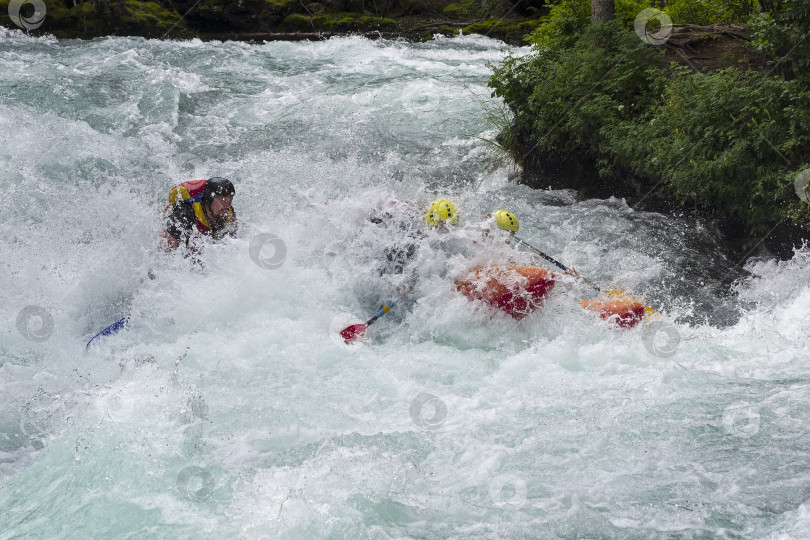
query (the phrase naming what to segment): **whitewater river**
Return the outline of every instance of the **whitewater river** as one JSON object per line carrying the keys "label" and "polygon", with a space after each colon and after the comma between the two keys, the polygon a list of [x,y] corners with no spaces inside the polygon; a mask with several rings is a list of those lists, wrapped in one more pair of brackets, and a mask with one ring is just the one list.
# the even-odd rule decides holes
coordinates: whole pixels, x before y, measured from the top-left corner
{"label": "whitewater river", "polygon": [[[503,43],[483,37],[440,39],[424,44],[345,38],[319,42],[250,44],[152,41],[122,38],[62,42],[2,31],[0,46],[0,538],[808,538],[810,530],[810,253],[801,250],[789,261],[750,260],[743,275],[719,239],[694,221],[634,210],[622,200],[578,200],[573,192],[532,190],[509,181],[515,170],[484,141],[495,137],[501,108],[486,86],[491,68],[510,51]],[[461,235],[485,213],[506,207],[521,219],[521,237],[602,285],[633,291],[663,313],[657,324],[621,330],[581,309],[575,301],[594,295],[587,287],[562,282],[542,310],[517,322],[455,292],[452,277],[483,260],[530,262],[507,246],[485,243],[471,256],[426,246],[419,254],[420,277],[411,297],[371,327],[363,345],[348,347],[335,336],[343,326],[369,318],[379,304],[395,298],[396,279],[378,275],[381,253],[399,238],[367,221],[375,206],[394,197],[422,208],[437,197],[449,197],[462,211]],[[203,248],[202,265],[155,249],[169,187],[181,181],[212,176],[234,180],[240,236]],[[129,327],[84,352],[88,338],[128,314]]]}

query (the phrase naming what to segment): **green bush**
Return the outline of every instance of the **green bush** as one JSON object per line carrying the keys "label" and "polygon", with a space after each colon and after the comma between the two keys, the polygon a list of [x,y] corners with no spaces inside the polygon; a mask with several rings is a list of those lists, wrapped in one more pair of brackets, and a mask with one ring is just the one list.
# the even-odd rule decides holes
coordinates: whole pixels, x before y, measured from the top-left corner
{"label": "green bush", "polygon": [[[582,151],[603,146],[604,142],[599,137],[599,128],[606,123],[634,115],[653,104],[663,85],[660,51],[646,45],[634,33],[624,30],[619,22],[586,27],[576,36],[536,48],[534,54],[527,57],[507,59],[495,72],[489,84],[514,113],[514,130],[535,136],[535,149],[541,152],[554,152],[560,156],[578,159]],[[594,39],[599,40],[600,48],[594,48]],[[571,41],[571,47],[558,46]]]}
{"label": "green bush", "polygon": [[[795,194],[793,184],[798,173],[810,163],[810,92],[800,76],[792,81],[766,73],[734,68],[702,74],[663,61],[663,49],[643,44],[623,16],[610,23],[589,24],[584,1],[565,1],[553,7],[547,21],[528,38],[534,46],[529,56],[509,57],[495,69],[489,85],[514,115],[511,123],[498,137],[499,144],[527,170],[549,179],[566,175],[580,182],[605,182],[614,186],[631,177],[642,184],[642,191],[663,188],[671,197],[694,206],[712,208],[722,223],[733,225],[743,238],[764,234],[783,218],[803,227],[810,223],[807,207]],[[796,57],[794,65],[801,66],[803,56]]]}
{"label": "green bush", "polygon": [[[660,9],[668,15],[675,24],[708,24],[718,22],[745,22],[755,13],[757,8],[755,0],[670,0],[662,8],[660,2],[649,0],[615,0],[616,19],[624,24],[628,28],[632,28],[636,17],[643,10],[649,8]],[[534,45],[545,46],[555,42],[564,47],[571,47],[577,34],[591,23],[591,7],[590,0],[562,0],[550,6],[550,11],[546,22],[535,33],[531,41]]]}
{"label": "green bush", "polygon": [[770,59],[771,68],[788,79],[802,78],[806,87],[810,87],[810,3],[805,0],[762,0],[760,3],[763,9],[750,20],[756,48]]}
{"label": "green bush", "polygon": [[695,74],[684,68],[677,68],[668,82],[660,102],[641,117],[604,126],[602,132],[609,145],[608,151],[622,166],[648,178],[663,178],[672,194],[679,199],[715,208],[721,217],[741,224],[753,235],[765,234],[774,222],[786,216],[799,224],[802,204],[794,192],[793,182],[802,165],[810,160],[810,97],[794,83],[775,78],[763,77],[759,73],[730,68],[705,75]]}
{"label": "green bush", "polygon": [[493,38],[499,39],[512,42],[519,42],[523,40],[525,36],[533,31],[541,24],[542,20],[534,20],[519,22],[507,20],[493,19],[481,23],[477,23],[467,26],[462,29],[462,34],[483,34]]}

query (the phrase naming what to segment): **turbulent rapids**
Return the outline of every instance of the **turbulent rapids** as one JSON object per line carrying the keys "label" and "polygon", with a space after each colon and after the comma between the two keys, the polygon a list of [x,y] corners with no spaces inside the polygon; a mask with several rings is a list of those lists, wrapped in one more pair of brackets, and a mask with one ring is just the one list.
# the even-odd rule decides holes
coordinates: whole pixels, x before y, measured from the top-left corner
{"label": "turbulent rapids", "polygon": [[[635,210],[622,200],[580,200],[572,191],[532,190],[509,180],[516,171],[486,143],[497,135],[500,106],[486,86],[490,70],[509,51],[503,43],[478,36],[441,39],[421,44],[352,38],[261,45],[109,39],[64,41],[0,33],[0,246],[3,334],[0,357],[0,538],[143,537],[170,538],[626,538],[810,536],[810,342],[810,252],[802,248],[787,262],[752,258],[742,272],[716,235],[688,219]],[[180,182],[216,176],[232,180],[239,227],[237,237],[202,244],[194,257],[158,249],[169,190]],[[481,216],[505,208],[520,219],[520,238],[608,290],[621,292],[658,312],[636,324],[616,325],[617,300],[596,291],[505,236],[480,240]],[[460,223],[442,236],[424,224],[424,210],[439,197],[455,202]],[[420,218],[405,228],[374,223],[374,212],[393,200],[408,202]],[[346,344],[339,331],[368,319],[394,301],[356,343]],[[501,287],[479,287],[486,268],[510,268],[511,277],[487,275]],[[128,324],[84,349],[91,336],[124,317]],[[396,253],[418,244],[395,272]]]}

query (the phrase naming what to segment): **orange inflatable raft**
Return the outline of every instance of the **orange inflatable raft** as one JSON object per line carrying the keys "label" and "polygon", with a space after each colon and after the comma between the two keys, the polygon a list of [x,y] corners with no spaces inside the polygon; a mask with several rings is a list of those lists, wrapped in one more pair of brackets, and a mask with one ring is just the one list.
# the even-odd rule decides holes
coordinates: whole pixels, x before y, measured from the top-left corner
{"label": "orange inflatable raft", "polygon": [[615,321],[617,325],[627,328],[632,327],[639,323],[645,315],[654,311],[650,308],[645,308],[644,304],[618,291],[603,291],[603,295],[593,299],[580,301],[580,305],[585,309],[597,313],[602,319]]}
{"label": "orange inflatable raft", "polygon": [[521,319],[535,310],[552,290],[555,282],[553,273],[544,268],[527,266],[495,266],[493,267],[476,267],[456,281],[457,290],[472,300],[480,300],[510,315],[516,319]]}

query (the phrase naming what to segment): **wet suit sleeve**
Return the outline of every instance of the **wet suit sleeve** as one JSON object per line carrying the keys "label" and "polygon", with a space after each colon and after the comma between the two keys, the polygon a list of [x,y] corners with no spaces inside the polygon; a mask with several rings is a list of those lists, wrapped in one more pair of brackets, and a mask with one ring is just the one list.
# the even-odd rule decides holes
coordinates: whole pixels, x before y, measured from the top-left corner
{"label": "wet suit sleeve", "polygon": [[196,220],[192,206],[189,204],[178,203],[172,207],[169,214],[166,218],[166,222],[165,231],[180,242],[184,243],[193,230]]}
{"label": "wet suit sleeve", "polygon": [[234,238],[237,236],[238,228],[239,223],[237,217],[236,212],[237,211],[233,210],[233,219],[229,225],[228,235]]}

